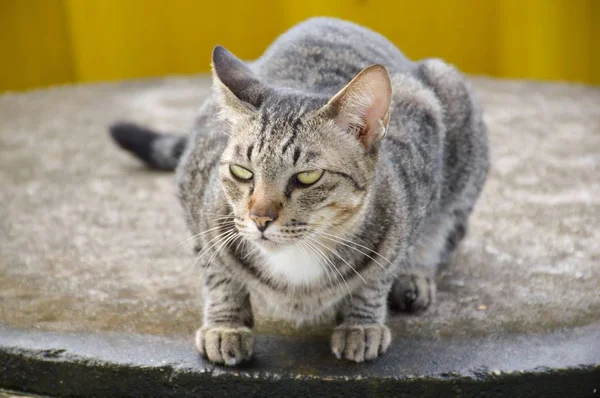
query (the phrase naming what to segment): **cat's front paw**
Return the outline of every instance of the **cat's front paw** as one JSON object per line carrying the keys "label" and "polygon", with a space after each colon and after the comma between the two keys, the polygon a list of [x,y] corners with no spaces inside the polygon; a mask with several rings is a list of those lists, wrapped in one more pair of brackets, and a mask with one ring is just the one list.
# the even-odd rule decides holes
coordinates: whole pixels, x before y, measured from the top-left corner
{"label": "cat's front paw", "polygon": [[246,327],[236,327],[214,326],[201,327],[197,332],[196,337],[196,346],[202,356],[215,363],[233,366],[250,359],[252,355],[254,344],[254,337],[250,329]]}
{"label": "cat's front paw", "polygon": [[338,359],[345,359],[359,363],[365,361],[373,360],[385,353],[391,342],[391,333],[387,326],[380,324],[369,324],[365,325],[340,325],[334,329],[331,339],[331,347],[334,354]]}

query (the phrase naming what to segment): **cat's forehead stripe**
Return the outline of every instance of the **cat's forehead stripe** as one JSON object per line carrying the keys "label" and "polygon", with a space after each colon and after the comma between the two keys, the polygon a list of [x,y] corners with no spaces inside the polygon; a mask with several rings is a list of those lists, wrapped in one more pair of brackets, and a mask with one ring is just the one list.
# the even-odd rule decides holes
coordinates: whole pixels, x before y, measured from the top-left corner
{"label": "cat's forehead stripe", "polygon": [[293,163],[295,166],[301,154],[301,152],[300,148],[296,147],[294,151],[293,159]]}
{"label": "cat's forehead stripe", "polygon": [[299,129],[301,129],[303,125],[302,121],[299,115],[294,120],[289,123],[291,127],[291,129],[290,136],[286,142],[283,146],[282,151],[284,154],[287,150],[293,143],[299,132]]}
{"label": "cat's forehead stripe", "polygon": [[241,157],[242,153],[242,147],[239,145],[235,145],[234,150],[235,156],[237,157]]}
{"label": "cat's forehead stripe", "polygon": [[289,136],[285,142],[282,147],[282,154],[285,154],[288,149],[294,142],[297,136],[296,132],[295,131],[291,131],[291,132],[289,135]]}
{"label": "cat's forehead stripe", "polygon": [[307,163],[309,163],[315,159],[320,157],[321,155],[321,153],[314,151],[307,151],[304,157],[304,161]]}
{"label": "cat's forehead stripe", "polygon": [[267,127],[269,123],[269,117],[268,113],[263,111],[261,114],[260,119],[260,125],[258,137],[258,147],[257,149],[259,155],[262,151],[267,137],[266,136]]}

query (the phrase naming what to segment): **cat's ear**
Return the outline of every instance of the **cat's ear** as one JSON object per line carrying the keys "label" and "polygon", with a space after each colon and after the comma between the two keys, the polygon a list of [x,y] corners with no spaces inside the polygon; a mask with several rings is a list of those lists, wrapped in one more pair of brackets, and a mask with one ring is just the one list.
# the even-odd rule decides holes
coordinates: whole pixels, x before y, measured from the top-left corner
{"label": "cat's ear", "polygon": [[328,102],[323,109],[329,117],[333,118],[337,125],[348,132],[356,135],[366,149],[369,150],[384,137],[389,121],[391,108],[392,88],[390,77],[385,67],[381,65],[373,65],[364,69]]}
{"label": "cat's ear", "polygon": [[213,86],[222,110],[222,116],[233,121],[241,117],[254,113],[260,106],[269,89],[266,85],[262,83],[246,64],[222,46],[217,46],[213,49],[212,58]]}

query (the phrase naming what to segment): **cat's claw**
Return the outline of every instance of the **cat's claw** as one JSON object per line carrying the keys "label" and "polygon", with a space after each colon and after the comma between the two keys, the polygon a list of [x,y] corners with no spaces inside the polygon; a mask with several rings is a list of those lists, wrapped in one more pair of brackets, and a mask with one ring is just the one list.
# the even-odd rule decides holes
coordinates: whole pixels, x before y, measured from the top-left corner
{"label": "cat's claw", "polygon": [[331,339],[331,347],[334,354],[338,359],[344,359],[356,362],[358,363],[375,359],[385,353],[391,342],[391,333],[387,326],[380,324],[369,324],[365,325],[340,325],[334,329]]}
{"label": "cat's claw", "polygon": [[201,355],[214,363],[223,364],[230,366],[234,366],[250,359],[252,355],[254,344],[254,337],[250,329],[246,327],[205,326],[199,329],[196,334],[196,346]]}

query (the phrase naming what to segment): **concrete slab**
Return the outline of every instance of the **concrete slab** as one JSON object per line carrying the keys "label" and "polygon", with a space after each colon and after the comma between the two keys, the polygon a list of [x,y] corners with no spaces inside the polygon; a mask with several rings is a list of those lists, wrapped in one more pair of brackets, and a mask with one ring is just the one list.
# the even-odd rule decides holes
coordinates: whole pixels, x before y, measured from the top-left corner
{"label": "concrete slab", "polygon": [[19,393],[12,392],[4,390],[0,390],[0,398],[42,398],[42,396],[38,395],[32,396],[34,395],[26,395]]}
{"label": "concrete slab", "polygon": [[[106,133],[107,124],[120,119],[132,120],[159,128],[182,132],[193,123],[194,110],[210,89],[207,77],[177,78],[69,87],[0,96],[0,323],[9,328],[0,330],[0,353],[33,356],[56,336],[67,347],[73,335],[89,339],[68,353],[77,356],[95,341],[117,333],[141,339],[166,339],[156,346],[187,357],[200,373],[205,365],[196,357],[190,337],[201,321],[201,296],[190,246],[178,246],[188,235],[175,194],[173,175],[151,172],[112,146]],[[530,371],[538,366],[556,367],[600,364],[600,353],[591,350],[564,363],[550,361],[557,343],[545,338],[560,332],[565,345],[580,332],[589,340],[577,340],[582,348],[599,347],[600,297],[600,89],[578,85],[536,83],[473,78],[474,87],[485,106],[492,153],[491,175],[471,222],[469,234],[451,266],[440,274],[438,303],[424,316],[394,316],[390,321],[395,338],[393,353],[380,364],[362,368],[332,363],[324,341],[326,329],[299,329],[263,318],[258,321],[259,342],[268,341],[278,354],[260,346],[254,370],[259,373],[263,364],[272,372],[282,366],[300,377],[327,371],[348,376],[370,369],[395,377],[423,374],[425,368],[463,344],[461,356],[478,348],[469,349],[471,342],[510,339],[527,342],[516,350],[526,356],[532,350],[547,347],[547,356],[527,365]],[[475,364],[447,362],[448,368],[433,368],[432,374],[472,369]],[[476,365],[493,369],[501,349],[480,358]],[[90,357],[109,362],[100,346]],[[31,347],[17,338],[21,335],[37,344]],[[382,372],[389,363],[397,367],[396,371]],[[414,356],[406,357],[400,350],[410,349]],[[168,350],[169,344],[177,345],[179,351]],[[310,340],[321,341],[315,350]],[[264,354],[274,362],[260,360]]]}
{"label": "concrete slab", "polygon": [[175,397],[210,396],[333,396],[362,397],[375,395],[432,397],[457,396],[516,397],[592,397],[600,390],[600,344],[600,324],[574,331],[524,336],[499,336],[456,340],[440,339],[434,340],[410,338],[397,340],[386,355],[375,363],[355,364],[337,361],[329,354],[327,340],[321,339],[259,335],[257,339],[258,351],[253,361],[245,367],[237,369],[215,367],[199,359],[186,340],[156,336],[107,333],[93,334],[22,331],[0,328],[0,386],[60,396],[128,396],[162,396]]}

